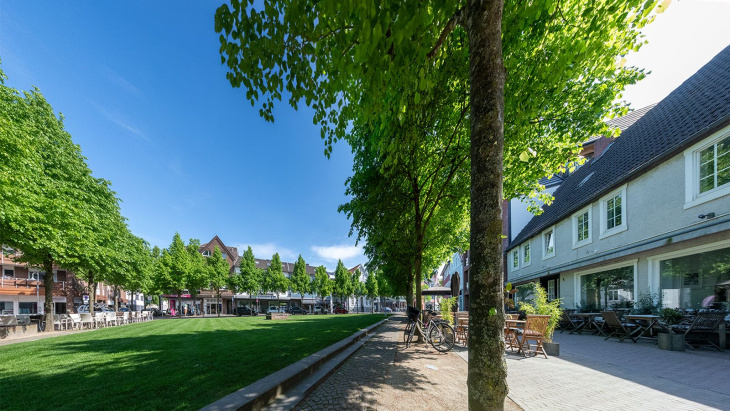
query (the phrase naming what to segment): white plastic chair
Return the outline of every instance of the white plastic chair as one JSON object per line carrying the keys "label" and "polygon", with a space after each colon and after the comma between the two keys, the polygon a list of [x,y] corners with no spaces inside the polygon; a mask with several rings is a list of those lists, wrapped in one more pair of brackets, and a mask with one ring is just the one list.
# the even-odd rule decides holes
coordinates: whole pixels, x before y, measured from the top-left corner
{"label": "white plastic chair", "polygon": [[97,322],[95,318],[89,313],[82,313],[78,314],[80,317],[80,321],[82,328],[84,324],[88,325],[89,329],[93,328],[97,328]]}

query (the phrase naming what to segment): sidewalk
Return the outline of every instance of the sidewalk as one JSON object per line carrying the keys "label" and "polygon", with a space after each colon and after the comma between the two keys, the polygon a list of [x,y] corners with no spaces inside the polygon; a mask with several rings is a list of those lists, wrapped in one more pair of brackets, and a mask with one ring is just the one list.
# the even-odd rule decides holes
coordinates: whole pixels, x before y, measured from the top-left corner
{"label": "sidewalk", "polygon": [[[592,335],[558,334],[554,338],[560,345],[561,356],[547,359],[541,357],[527,358],[507,351],[509,396],[505,404],[506,410],[679,410],[701,410],[730,409],[730,351],[705,350],[674,352],[660,350],[651,342],[619,342]],[[295,410],[398,410],[408,408],[468,410],[466,385],[468,350],[457,345],[450,353],[440,354],[420,343],[406,349],[402,339],[405,317],[392,317],[369,342],[305,398]]]}
{"label": "sidewalk", "polygon": [[[431,347],[426,348],[422,343],[412,345],[406,349],[402,341],[406,318],[402,316],[393,316],[391,320],[380,326],[377,333],[352,357],[313,391],[297,406],[294,410],[399,410],[408,408],[462,410],[467,410],[467,392],[466,388],[467,362],[453,351],[442,355]],[[520,410],[515,404],[508,400],[507,410]]]}

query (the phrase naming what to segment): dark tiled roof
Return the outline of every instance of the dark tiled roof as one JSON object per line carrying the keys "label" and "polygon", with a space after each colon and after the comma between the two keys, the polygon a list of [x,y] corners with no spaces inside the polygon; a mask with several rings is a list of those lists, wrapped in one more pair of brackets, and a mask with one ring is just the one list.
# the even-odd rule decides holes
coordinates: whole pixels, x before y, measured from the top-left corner
{"label": "dark tiled roof", "polygon": [[707,132],[723,123],[730,123],[730,47],[727,47],[664,99],[646,112],[625,131],[601,157],[583,166],[567,178],[554,194],[555,199],[551,206],[544,207],[544,212],[530,221],[508,247],[505,251],[512,249],[527,239],[536,235],[612,189],[627,181],[639,172],[657,165],[685,147],[706,136]]}
{"label": "dark tiled roof", "polygon": [[609,126],[618,127],[622,132],[626,130],[636,122],[640,119],[653,108],[658,104],[656,103],[633,111],[624,116],[616,118],[606,121]]}

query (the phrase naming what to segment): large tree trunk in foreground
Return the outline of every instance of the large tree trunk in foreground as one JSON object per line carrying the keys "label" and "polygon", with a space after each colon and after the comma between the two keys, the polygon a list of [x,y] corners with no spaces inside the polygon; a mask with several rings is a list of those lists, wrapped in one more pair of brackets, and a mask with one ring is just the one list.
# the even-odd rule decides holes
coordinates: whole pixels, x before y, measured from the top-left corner
{"label": "large tree trunk in foreground", "polygon": [[49,255],[43,262],[44,271],[46,272],[43,282],[45,295],[44,302],[44,314],[46,326],[44,332],[50,332],[54,331],[53,310],[53,287],[54,283],[53,278],[53,258]]}
{"label": "large tree trunk in foreground", "polygon": [[[470,60],[471,144],[471,223],[470,246],[471,255],[470,286],[471,301],[468,379],[468,401],[470,410],[484,410],[503,409],[506,395],[508,391],[506,380],[507,371],[504,357],[503,312],[503,287],[501,247],[502,239],[502,173],[504,118],[504,93],[505,71],[502,59],[501,28],[503,0],[469,0],[465,24],[469,38]],[[496,309],[496,314],[490,315],[490,309]]]}

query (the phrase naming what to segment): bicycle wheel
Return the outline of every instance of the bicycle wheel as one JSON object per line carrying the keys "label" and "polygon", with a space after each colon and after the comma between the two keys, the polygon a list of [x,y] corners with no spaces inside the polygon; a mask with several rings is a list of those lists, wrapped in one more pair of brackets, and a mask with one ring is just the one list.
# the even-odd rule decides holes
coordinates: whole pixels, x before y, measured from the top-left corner
{"label": "bicycle wheel", "polygon": [[403,341],[406,342],[411,332],[411,328],[413,327],[414,323],[412,322],[408,322],[404,330]]}
{"label": "bicycle wheel", "polygon": [[410,331],[407,338],[406,343],[406,348],[409,348],[414,336],[415,330],[417,328],[415,323],[411,323]]}
{"label": "bicycle wheel", "polygon": [[440,352],[446,352],[452,349],[455,343],[455,334],[453,328],[449,325],[445,323],[438,323],[432,327],[429,333],[429,339],[433,347]]}

